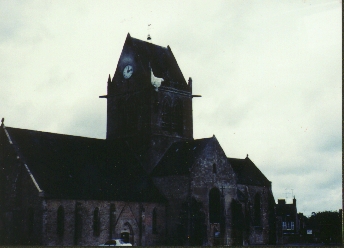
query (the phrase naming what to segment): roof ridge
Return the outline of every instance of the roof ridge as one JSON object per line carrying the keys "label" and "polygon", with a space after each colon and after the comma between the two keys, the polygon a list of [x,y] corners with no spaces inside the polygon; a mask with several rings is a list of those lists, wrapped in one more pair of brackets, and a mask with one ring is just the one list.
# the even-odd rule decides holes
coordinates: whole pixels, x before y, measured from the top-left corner
{"label": "roof ridge", "polygon": [[242,158],[235,158],[227,157],[227,159],[240,160],[245,160],[245,158],[241,159]]}
{"label": "roof ridge", "polygon": [[90,137],[75,135],[70,134],[56,133],[45,131],[35,130],[31,129],[27,129],[12,127],[5,127],[7,128],[17,130],[33,132],[38,133],[46,134],[50,134],[60,136],[66,136],[80,138],[90,139],[99,140],[104,140],[104,141],[107,139],[95,138]]}
{"label": "roof ridge", "polygon": [[169,148],[173,146],[171,145],[174,145],[186,143],[201,141],[206,141],[204,140],[211,141],[209,140],[213,138],[211,137],[207,138],[194,139],[190,140],[184,140],[173,142],[168,149],[171,149]]}
{"label": "roof ridge", "polygon": [[[213,139],[213,137],[205,138],[179,141],[172,143],[170,147],[166,151],[152,171],[150,175],[156,176],[162,175],[166,175],[172,173],[188,173],[187,168],[191,166],[195,162],[193,162],[199,155],[210,143]],[[172,163],[176,160],[178,160],[178,163]],[[163,173],[162,171],[163,166],[165,170]]]}
{"label": "roof ridge", "polygon": [[168,46],[164,47],[165,46],[158,45],[154,43],[149,42],[136,38],[130,36],[130,37],[132,40],[142,42],[148,44],[148,45],[157,46],[165,49],[168,50]]}
{"label": "roof ridge", "polygon": [[268,179],[256,165],[247,157],[243,159],[231,158],[227,158],[233,169],[238,178],[238,183],[240,184],[259,185],[263,185],[267,186],[271,185],[271,181],[268,180]]}
{"label": "roof ridge", "polygon": [[269,180],[268,179],[265,175],[258,167],[258,166],[255,165],[254,162],[247,157],[246,159],[245,157],[245,161],[247,158],[256,168],[264,177],[267,181],[272,182]]}
{"label": "roof ridge", "polygon": [[196,139],[193,140],[202,140],[209,139],[209,140],[215,137],[213,136],[204,138]]}
{"label": "roof ridge", "polygon": [[[16,155],[17,159],[21,161],[35,186],[39,193],[43,193],[45,191],[41,189],[36,179],[29,168],[21,153],[17,143],[15,139],[11,138],[11,134],[7,131],[7,127],[2,123],[1,127],[2,127],[7,137],[10,144],[13,148]],[[10,128],[11,130],[11,127]]]}

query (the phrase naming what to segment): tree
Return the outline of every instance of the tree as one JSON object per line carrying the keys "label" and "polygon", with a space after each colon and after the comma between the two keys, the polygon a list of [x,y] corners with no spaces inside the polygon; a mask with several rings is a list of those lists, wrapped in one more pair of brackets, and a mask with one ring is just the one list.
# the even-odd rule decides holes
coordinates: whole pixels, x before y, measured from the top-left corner
{"label": "tree", "polygon": [[313,213],[312,214],[307,221],[307,229],[312,229],[315,236],[320,242],[327,243],[341,243],[342,239],[342,210],[337,211],[325,211],[321,212]]}

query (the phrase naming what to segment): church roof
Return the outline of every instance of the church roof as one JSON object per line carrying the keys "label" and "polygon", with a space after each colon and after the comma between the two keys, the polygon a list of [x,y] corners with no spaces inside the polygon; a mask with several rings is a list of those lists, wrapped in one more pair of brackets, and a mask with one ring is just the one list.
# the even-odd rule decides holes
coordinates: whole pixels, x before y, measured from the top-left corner
{"label": "church roof", "polygon": [[269,186],[272,184],[248,157],[244,158],[246,159],[228,158],[228,161],[232,167],[237,178],[237,183],[240,184],[248,185],[265,186]]}
{"label": "church roof", "polygon": [[188,90],[188,86],[175,58],[169,46],[164,47],[140,40],[132,37],[128,34],[126,42],[131,42],[131,43],[139,56],[138,57],[142,64],[147,69],[146,73],[150,74],[148,65],[150,65],[152,69],[155,76],[164,79],[162,86],[166,85],[167,86],[172,83],[176,87],[184,90]]}
{"label": "church roof", "polygon": [[202,152],[205,147],[212,138],[205,138],[201,139],[186,141],[177,142],[172,144],[163,157],[159,162],[152,172],[151,176],[159,176],[180,175],[185,175],[189,173],[189,168],[193,165],[195,161]]}
{"label": "church roof", "polygon": [[44,192],[45,196],[53,198],[69,199],[100,200],[143,201],[160,202],[164,200],[143,168],[127,148],[125,143],[119,142],[112,142],[101,139],[89,138],[45,132],[6,127],[9,138],[12,142],[17,154],[22,162],[27,165],[38,185]]}

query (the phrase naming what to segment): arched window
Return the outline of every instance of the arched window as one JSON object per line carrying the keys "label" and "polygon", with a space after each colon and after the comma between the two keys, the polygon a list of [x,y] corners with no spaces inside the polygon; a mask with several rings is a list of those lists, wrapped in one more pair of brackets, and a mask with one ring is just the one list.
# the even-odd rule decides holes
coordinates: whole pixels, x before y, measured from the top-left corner
{"label": "arched window", "polygon": [[172,130],[176,132],[181,135],[183,131],[183,109],[182,102],[179,100],[177,100],[173,108],[173,113],[172,126]]}
{"label": "arched window", "polygon": [[116,209],[115,204],[111,204],[110,207],[110,229],[109,227],[110,231],[110,239],[112,239],[114,234],[115,227],[116,217]]}
{"label": "arched window", "polygon": [[99,209],[100,208],[96,207],[93,213],[93,232],[94,236],[99,236],[100,234],[100,218]]}
{"label": "arched window", "polygon": [[243,244],[243,233],[245,229],[245,218],[243,213],[242,206],[240,202],[234,199],[233,199],[231,203],[232,219],[232,235],[233,245],[239,246]]}
{"label": "arched window", "polygon": [[34,211],[32,207],[29,207],[28,209],[27,222],[27,227],[28,233],[30,236],[33,232],[34,228]]}
{"label": "arched window", "polygon": [[214,162],[213,167],[213,173],[216,174],[217,172],[216,164]]}
{"label": "arched window", "polygon": [[145,208],[142,206],[140,206],[141,216],[142,219],[145,219]]}
{"label": "arched window", "polygon": [[161,127],[162,125],[162,130],[166,131],[171,132],[172,128],[172,115],[171,106],[168,100],[166,98],[163,102],[162,107],[162,120]]}
{"label": "arched window", "polygon": [[190,224],[190,231],[188,239],[189,239],[189,244],[192,246],[202,246],[202,245],[206,240],[205,241],[207,234],[207,228],[205,222],[205,214],[203,210],[203,204],[192,197],[190,207],[189,209],[190,219],[188,223]]}
{"label": "arched window", "polygon": [[222,214],[221,213],[221,202],[220,191],[216,188],[214,188],[210,190],[209,195],[209,219],[210,223],[220,223],[221,221]]}
{"label": "arched window", "polygon": [[64,216],[65,218],[64,210],[63,206],[59,206],[58,210],[57,211],[57,233],[59,237],[63,237],[64,233]]}
{"label": "arched window", "polygon": [[74,245],[78,245],[79,242],[82,236],[82,204],[79,202],[77,202],[75,208],[75,224],[74,241]]}
{"label": "arched window", "polygon": [[254,225],[256,226],[260,226],[261,224],[261,204],[260,195],[257,193],[254,200]]}
{"label": "arched window", "polygon": [[145,209],[143,205],[141,205],[140,208],[140,223],[142,230],[144,230],[145,216]]}
{"label": "arched window", "polygon": [[156,208],[153,209],[152,218],[152,232],[153,234],[157,234],[157,212]]}

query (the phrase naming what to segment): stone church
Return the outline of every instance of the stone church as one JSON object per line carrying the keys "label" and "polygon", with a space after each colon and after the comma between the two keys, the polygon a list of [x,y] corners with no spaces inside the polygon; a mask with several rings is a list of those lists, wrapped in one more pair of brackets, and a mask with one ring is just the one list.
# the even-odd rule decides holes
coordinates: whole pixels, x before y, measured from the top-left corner
{"label": "stone church", "polygon": [[0,245],[96,246],[117,237],[138,246],[173,245],[235,245],[274,244],[276,240],[275,204],[270,182],[249,158],[228,158],[215,136],[201,139],[193,139],[192,98],[192,78],[186,81],[169,46],[163,47],[133,38],[128,33],[113,77],[108,78],[106,95],[99,97],[107,100],[107,125],[106,140],[7,127],[2,119],[0,136]]}

